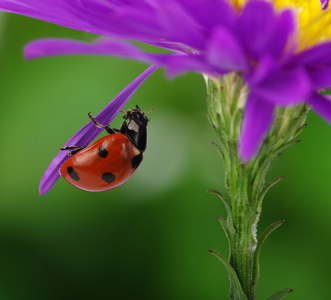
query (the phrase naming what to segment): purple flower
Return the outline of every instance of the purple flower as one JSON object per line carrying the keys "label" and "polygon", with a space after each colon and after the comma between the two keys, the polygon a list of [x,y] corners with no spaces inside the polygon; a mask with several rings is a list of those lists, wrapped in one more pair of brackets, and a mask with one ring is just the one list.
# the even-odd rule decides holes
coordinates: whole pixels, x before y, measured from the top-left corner
{"label": "purple flower", "polygon": [[[249,160],[257,151],[273,120],[273,112],[276,106],[289,106],[307,102],[319,114],[331,123],[331,102],[329,98],[318,94],[320,90],[331,86],[331,43],[328,39],[331,34],[324,32],[322,27],[315,32],[304,32],[303,19],[290,9],[281,10],[275,9],[272,3],[261,0],[251,0],[239,8],[237,1],[211,0],[126,0],[39,0],[0,0],[0,10],[22,14],[71,28],[107,36],[91,44],[77,41],[60,39],[45,39],[32,42],[25,47],[25,54],[28,59],[53,55],[84,54],[121,56],[150,63],[155,62],[166,66],[168,75],[173,76],[190,70],[212,76],[219,76],[232,72],[240,72],[249,88],[239,146],[240,155],[243,160]],[[139,41],[171,51],[163,53],[148,53],[122,39]],[[328,7],[328,0],[318,2],[322,18]],[[315,45],[302,41],[302,36],[308,36],[314,34]]]}

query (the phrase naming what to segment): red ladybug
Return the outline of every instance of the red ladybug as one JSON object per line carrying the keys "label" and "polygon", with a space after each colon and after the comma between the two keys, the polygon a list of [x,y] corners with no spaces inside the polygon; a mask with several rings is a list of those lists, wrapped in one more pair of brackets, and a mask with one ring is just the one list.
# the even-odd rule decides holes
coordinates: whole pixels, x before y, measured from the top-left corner
{"label": "red ladybug", "polygon": [[147,139],[147,124],[149,120],[137,105],[136,108],[127,111],[122,124],[120,130],[99,124],[89,113],[90,120],[98,127],[105,129],[109,134],[86,147],[72,146],[63,148],[60,150],[73,150],[69,153],[72,157],[65,161],[60,168],[60,173],[69,183],[82,190],[93,192],[98,192],[112,189],[126,182],[136,171],[142,160],[146,149]]}

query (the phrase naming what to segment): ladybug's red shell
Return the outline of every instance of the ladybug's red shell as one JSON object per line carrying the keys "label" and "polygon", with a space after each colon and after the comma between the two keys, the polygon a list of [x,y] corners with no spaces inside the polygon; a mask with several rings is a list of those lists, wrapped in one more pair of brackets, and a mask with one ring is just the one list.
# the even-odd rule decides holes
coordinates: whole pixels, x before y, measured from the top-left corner
{"label": "ladybug's red shell", "polygon": [[104,137],[98,140],[94,143],[80,151],[63,163],[60,169],[60,174],[71,184],[78,188],[86,191],[95,192],[110,190],[122,184],[132,176],[142,159],[142,152],[137,149],[127,136],[121,133],[115,133]]}

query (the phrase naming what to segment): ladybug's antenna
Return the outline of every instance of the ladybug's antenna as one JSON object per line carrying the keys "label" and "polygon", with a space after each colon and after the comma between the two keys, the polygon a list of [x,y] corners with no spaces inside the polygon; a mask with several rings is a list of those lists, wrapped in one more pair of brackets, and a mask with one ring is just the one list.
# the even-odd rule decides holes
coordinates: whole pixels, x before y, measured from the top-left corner
{"label": "ladybug's antenna", "polygon": [[[130,109],[126,111],[122,110],[120,112],[125,114],[129,114],[127,113],[133,111]],[[150,110],[142,113],[144,114],[152,112],[156,109],[154,108],[153,108]],[[137,108],[140,112],[141,110],[138,105],[136,105],[136,110]]]}
{"label": "ladybug's antenna", "polygon": [[153,108],[148,111],[144,112],[144,114],[153,112],[155,109],[156,108]]}

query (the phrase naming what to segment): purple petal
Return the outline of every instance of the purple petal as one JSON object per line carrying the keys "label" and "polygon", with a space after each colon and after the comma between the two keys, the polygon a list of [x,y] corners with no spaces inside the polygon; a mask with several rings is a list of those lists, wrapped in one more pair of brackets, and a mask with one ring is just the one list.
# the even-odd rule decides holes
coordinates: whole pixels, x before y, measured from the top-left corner
{"label": "purple petal", "polygon": [[307,72],[311,79],[314,86],[318,88],[327,88],[331,87],[331,66],[327,67],[309,67],[307,68]]}
{"label": "purple petal", "polygon": [[246,49],[249,51],[249,55],[255,59],[259,59],[260,53],[264,51],[265,46],[268,41],[269,33],[274,29],[275,15],[274,10],[271,4],[264,1],[249,1],[245,6],[239,19],[238,24],[238,28],[240,39],[244,44]]}
{"label": "purple petal", "polygon": [[331,124],[331,95],[322,95],[315,93],[307,100],[307,101],[314,110],[329,123]]}
{"label": "purple petal", "polygon": [[250,86],[254,86],[259,84],[269,76],[279,71],[279,67],[276,61],[269,55],[265,55],[267,56],[262,57],[255,67],[256,68],[252,68],[251,72],[245,76],[245,78]]}
{"label": "purple petal", "polygon": [[176,0],[174,1],[169,1],[168,5],[161,6],[159,18],[162,23],[165,32],[169,32],[169,39],[175,41],[182,43],[190,47],[195,49],[202,50],[205,48],[206,38],[204,35],[204,29],[192,19],[182,6],[178,4]]}
{"label": "purple petal", "polygon": [[[167,34],[157,18],[158,8],[155,1],[145,0],[140,0],[139,5],[134,1],[119,1],[115,0],[103,1],[86,0],[82,1],[52,0],[44,0],[40,1],[34,0],[0,0],[0,10],[19,14],[38,19],[66,27],[86,32],[107,36],[126,39],[137,40],[173,50],[183,49],[177,45],[170,46],[170,43],[164,40],[164,36]],[[139,19],[139,22],[121,17],[120,14],[124,11],[131,11],[133,12],[135,18]]]}
{"label": "purple petal", "polygon": [[[152,73],[160,67],[158,64],[154,64],[147,69],[132,82],[113,99],[95,118],[99,122],[102,124],[109,124],[119,112],[137,89]],[[42,195],[49,191],[60,176],[58,171],[63,162],[69,158],[68,151],[59,151],[59,152],[48,167],[41,180],[39,188],[40,195]],[[89,122],[70,138],[64,146],[86,146],[100,134],[103,129],[98,128],[91,122]]]}
{"label": "purple petal", "polygon": [[119,19],[115,14],[121,9],[136,8],[136,15],[141,11],[145,11],[151,8],[148,0],[140,0],[138,7],[134,1],[119,1],[115,0],[103,1],[86,0],[82,1],[52,0],[44,0],[40,1],[36,0],[0,0],[0,10],[19,14],[42,20],[77,30],[114,37],[132,39],[155,39],[155,35],[153,35],[154,28],[147,29],[143,32],[138,32],[133,29],[125,25],[127,20]]}
{"label": "purple petal", "polygon": [[126,28],[131,32],[137,31],[141,33],[154,31],[150,34],[159,40],[171,41],[174,43],[180,43],[188,47],[200,50],[204,48],[205,42],[204,30],[176,0],[167,0],[165,1],[156,1],[153,9],[145,10],[147,9],[137,9],[137,7],[123,7],[116,12],[116,16],[118,20],[125,20],[125,24],[122,25],[122,28]]}
{"label": "purple petal", "polygon": [[329,4],[329,0],[322,0],[320,1],[322,6],[322,10],[326,10],[327,9]]}
{"label": "purple petal", "polygon": [[71,7],[72,3],[71,1],[61,0],[45,0],[41,1],[31,0],[18,0],[14,1],[8,0],[0,0],[0,9],[3,11],[15,13],[23,15],[42,20],[70,28],[88,32],[92,32],[98,34],[104,34],[105,32],[102,28],[98,28],[89,23],[89,18],[82,18],[80,14],[75,13],[74,9]]}
{"label": "purple petal", "polygon": [[209,63],[213,66],[224,72],[225,71],[245,71],[248,67],[243,49],[237,39],[227,30],[225,28],[219,27],[213,32],[210,43],[207,50],[206,56]]}
{"label": "purple petal", "polygon": [[221,0],[179,0],[186,9],[193,17],[195,20],[208,30],[212,30],[215,26],[223,26],[227,28],[234,28],[236,17],[233,9],[228,2]]}
{"label": "purple petal", "polygon": [[255,85],[249,84],[252,90],[257,95],[261,98],[274,104],[284,106],[297,104],[303,102],[305,99],[311,92],[313,88],[310,80],[305,70],[297,68],[295,69],[282,69],[269,76],[258,84]]}
{"label": "purple petal", "polygon": [[190,71],[211,75],[215,73],[214,71],[201,55],[178,55],[172,54],[174,55],[163,56],[158,58],[158,62],[166,66],[167,70],[167,76],[170,77],[176,76],[185,72]]}
{"label": "purple petal", "polygon": [[299,64],[311,66],[330,66],[331,64],[331,42],[328,42],[321,44],[302,52],[295,56],[293,58],[291,61],[296,64]]}
{"label": "purple petal", "polygon": [[272,4],[265,1],[251,1],[246,4],[240,17],[239,17],[237,30],[241,41],[242,41],[248,53],[254,60],[259,60],[264,53],[268,53],[276,59],[281,56],[288,41],[289,35],[295,31],[295,19],[293,13],[289,10],[284,11],[277,16]]}
{"label": "purple petal", "polygon": [[[159,3],[153,6],[145,5],[140,6],[128,4],[123,3],[117,6],[111,14],[112,16],[111,23],[108,16],[100,16],[99,19],[103,19],[104,23],[108,21],[107,28],[108,26],[108,32],[112,34],[115,32],[122,35],[120,37],[128,39],[133,39],[143,41],[157,41],[161,42],[160,36],[162,36],[164,41],[166,37],[168,38],[163,30],[162,26],[158,17],[159,11]],[[95,22],[98,22],[97,18],[95,17]],[[84,13],[88,14],[88,10]]]}
{"label": "purple petal", "polygon": [[296,28],[295,23],[296,25],[296,20],[292,11],[290,10],[285,10],[278,16],[274,24],[274,27],[268,36],[268,38],[266,41],[264,52],[270,53],[273,57],[277,59],[281,57],[284,51],[286,46],[290,52],[294,51],[297,45],[296,46],[295,32]]}
{"label": "purple petal", "polygon": [[154,42],[148,41],[150,42],[145,42],[151,45],[156,47],[161,48],[175,52],[180,53],[187,53],[186,49],[187,49],[186,47],[180,44],[175,43],[171,42],[164,41],[162,42],[160,41]]}
{"label": "purple petal", "polygon": [[262,100],[251,93],[248,95],[247,102],[245,108],[244,117],[241,135],[239,145],[239,152],[240,156],[243,161],[248,161],[255,155],[258,150],[272,123],[273,119],[273,111],[275,106],[268,102]]}
{"label": "purple petal", "polygon": [[103,38],[96,40],[96,42],[92,44],[69,39],[47,38],[45,39],[36,40],[27,44],[24,49],[25,57],[28,59],[33,59],[47,56],[64,55],[72,55],[76,54],[87,55],[91,54],[96,55],[112,55],[134,59],[146,62],[150,62],[152,61],[151,57],[132,44],[127,42]]}

